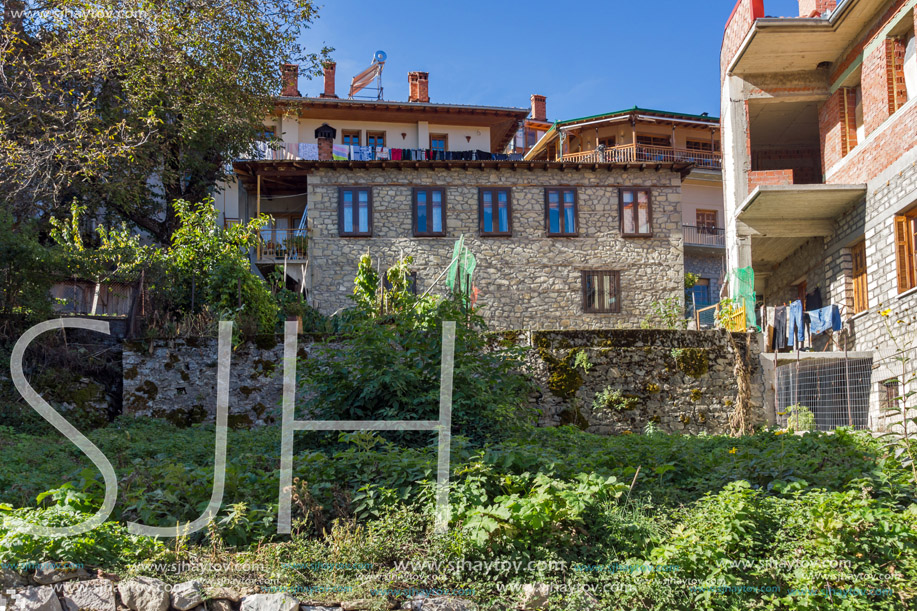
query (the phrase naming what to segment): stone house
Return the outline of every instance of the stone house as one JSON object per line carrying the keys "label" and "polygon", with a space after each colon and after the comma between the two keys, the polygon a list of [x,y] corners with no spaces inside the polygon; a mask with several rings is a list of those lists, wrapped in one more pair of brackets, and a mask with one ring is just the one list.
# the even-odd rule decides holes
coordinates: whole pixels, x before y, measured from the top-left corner
{"label": "stone house", "polygon": [[702,311],[700,324],[713,324],[713,311],[703,312],[703,307],[718,303],[724,277],[725,261],[724,216],[720,143],[720,123],[717,117],[647,109],[633,108],[556,122],[526,154],[525,159],[551,159],[561,161],[591,161],[596,160],[650,162],[659,160],[689,162],[694,165],[682,183],[682,228],[684,236],[684,271],[696,274],[700,279],[687,297],[689,310],[695,306]]}
{"label": "stone house", "polygon": [[[352,305],[353,281],[361,255],[368,252],[381,272],[402,256],[412,256],[415,291],[445,291],[440,276],[451,261],[455,243],[461,236],[478,261],[474,281],[479,309],[494,329],[546,329],[634,327],[653,313],[652,303],[673,297],[679,309],[683,306],[683,237],[681,217],[681,184],[692,164],[689,160],[619,161],[523,161],[520,154],[503,154],[530,113],[527,109],[430,103],[427,73],[409,73],[410,97],[407,102],[341,99],[334,94],[334,64],[326,66],[324,92],[317,97],[301,97],[289,66],[277,112],[266,124],[283,143],[264,158],[235,161],[236,183],[217,204],[229,223],[266,212],[273,218],[252,261],[265,272],[282,264],[290,287],[303,291],[313,305],[326,315]],[[532,120],[544,119],[544,97],[533,96]],[[347,158],[337,151],[364,149],[371,137],[372,155]],[[313,150],[316,159],[301,154]]]}
{"label": "stone house", "polygon": [[728,22],[722,48],[721,61],[727,260],[729,269],[753,267],[759,304],[778,306],[798,299],[810,303],[817,292],[823,306],[838,305],[843,322],[842,330],[817,349],[826,351],[855,350],[873,356],[870,426],[879,426],[878,405],[898,401],[900,372],[888,359],[896,349],[884,323],[907,319],[906,313],[917,305],[917,50],[915,46],[915,0],[799,0],[799,16],[778,18],[765,17],[763,0],[739,0]]}

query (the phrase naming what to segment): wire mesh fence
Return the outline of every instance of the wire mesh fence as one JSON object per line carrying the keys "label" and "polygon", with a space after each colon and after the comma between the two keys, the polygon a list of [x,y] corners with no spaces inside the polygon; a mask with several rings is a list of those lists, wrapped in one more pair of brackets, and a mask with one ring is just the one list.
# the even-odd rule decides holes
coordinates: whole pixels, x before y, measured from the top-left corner
{"label": "wire mesh fence", "polygon": [[810,430],[829,431],[840,427],[869,428],[869,413],[873,358],[846,357],[842,355],[836,358],[808,358],[777,366],[775,375],[777,424],[782,427],[791,427],[797,430]]}

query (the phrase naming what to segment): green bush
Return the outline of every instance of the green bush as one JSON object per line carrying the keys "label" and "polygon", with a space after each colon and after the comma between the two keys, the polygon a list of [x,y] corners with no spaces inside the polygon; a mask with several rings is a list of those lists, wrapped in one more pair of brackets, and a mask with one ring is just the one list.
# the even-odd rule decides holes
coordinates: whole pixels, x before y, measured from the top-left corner
{"label": "green bush", "polygon": [[796,404],[787,408],[788,419],[787,424],[788,430],[793,431],[815,431],[817,428],[814,414],[805,406]]}

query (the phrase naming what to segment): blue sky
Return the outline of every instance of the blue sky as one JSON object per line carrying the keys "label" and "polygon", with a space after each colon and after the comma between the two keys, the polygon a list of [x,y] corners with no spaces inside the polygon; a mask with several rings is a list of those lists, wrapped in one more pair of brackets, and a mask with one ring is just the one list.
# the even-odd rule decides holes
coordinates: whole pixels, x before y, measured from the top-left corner
{"label": "blue sky", "polygon": [[[719,114],[719,53],[724,26],[735,0],[662,0],[637,2],[617,0],[577,0],[564,2],[488,0],[399,0],[392,2],[361,0],[330,0],[323,3],[318,21],[302,37],[308,49],[325,43],[335,48],[338,96],[345,96],[352,76],[368,66],[377,48],[389,54],[383,74],[385,100],[407,100],[407,71],[418,70],[430,72],[430,94],[432,102],[528,107],[530,93],[546,94],[549,120],[574,118],[635,106],[685,112]],[[798,12],[797,0],[763,0],[767,16],[795,16]],[[301,80],[300,89],[305,96],[321,93],[321,80]]]}

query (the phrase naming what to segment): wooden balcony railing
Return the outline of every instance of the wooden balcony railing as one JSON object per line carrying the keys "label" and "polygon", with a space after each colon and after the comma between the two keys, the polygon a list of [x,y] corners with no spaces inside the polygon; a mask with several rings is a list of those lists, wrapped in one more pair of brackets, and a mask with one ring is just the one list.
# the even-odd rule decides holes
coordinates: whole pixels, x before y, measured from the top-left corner
{"label": "wooden balcony railing", "polygon": [[722,169],[722,153],[665,147],[629,144],[597,150],[563,154],[562,161],[568,162],[615,163],[649,163],[658,162],[662,163],[685,162],[694,163],[696,167],[707,169]]}
{"label": "wooden balcony railing", "polygon": [[303,262],[307,259],[308,245],[308,233],[301,229],[263,229],[261,236],[261,241],[258,247],[257,258],[258,262],[273,262],[294,261]]}
{"label": "wooden balcony railing", "polygon": [[723,228],[708,226],[697,226],[683,225],[684,241],[685,245],[690,245],[720,247],[725,247],[725,233]]}

